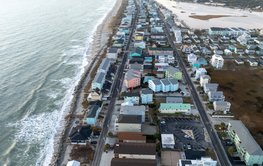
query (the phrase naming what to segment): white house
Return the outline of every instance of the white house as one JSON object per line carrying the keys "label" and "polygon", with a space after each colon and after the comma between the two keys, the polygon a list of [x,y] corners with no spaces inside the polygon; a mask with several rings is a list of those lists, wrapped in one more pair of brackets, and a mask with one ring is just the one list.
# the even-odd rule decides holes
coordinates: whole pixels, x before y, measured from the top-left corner
{"label": "white house", "polygon": [[129,102],[135,104],[139,104],[140,98],[140,94],[135,92],[127,92],[123,94],[124,98],[124,102]]}
{"label": "white house", "polygon": [[195,79],[199,79],[202,75],[206,75],[207,72],[205,68],[198,68],[197,70],[196,68]]}
{"label": "white house", "polygon": [[209,91],[208,94],[209,101],[213,102],[216,101],[224,101],[225,99],[225,97],[222,91],[218,91],[212,92],[214,91]]}
{"label": "white house", "polygon": [[211,77],[208,75],[201,75],[200,78],[200,86],[203,87],[204,85],[205,84],[210,82],[211,81]]}
{"label": "white house", "polygon": [[107,55],[107,58],[114,59],[116,60],[118,56],[119,50],[119,48],[114,47],[110,47],[112,48],[109,48]]}
{"label": "white house", "polygon": [[162,149],[163,148],[165,148],[174,149],[175,143],[174,135],[172,134],[161,134]]}
{"label": "white house", "polygon": [[217,111],[223,111],[225,114],[230,111],[231,103],[226,101],[214,101],[213,104],[214,110]]}
{"label": "white house", "polygon": [[197,60],[197,56],[195,54],[191,53],[192,54],[188,54],[187,58],[188,62],[192,64],[196,62]]}
{"label": "white house", "polygon": [[208,83],[204,84],[204,87],[203,88],[205,93],[208,93],[210,91],[214,92],[217,91],[219,85],[216,83]]}
{"label": "white house", "polygon": [[158,58],[158,62],[161,63],[174,63],[175,59],[173,55],[159,55]]}
{"label": "white house", "polygon": [[211,65],[216,68],[218,69],[222,68],[224,64],[224,60],[222,56],[220,55],[218,55],[214,54],[211,59]]}

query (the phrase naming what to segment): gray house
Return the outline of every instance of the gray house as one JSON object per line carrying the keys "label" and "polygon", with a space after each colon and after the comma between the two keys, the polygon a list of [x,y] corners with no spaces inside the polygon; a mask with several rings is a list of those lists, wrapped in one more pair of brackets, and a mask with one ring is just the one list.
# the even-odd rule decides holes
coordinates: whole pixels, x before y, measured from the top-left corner
{"label": "gray house", "polygon": [[225,99],[225,97],[222,91],[214,91],[216,92],[212,91],[209,91],[208,94],[209,101],[213,102],[216,101],[224,101]]}

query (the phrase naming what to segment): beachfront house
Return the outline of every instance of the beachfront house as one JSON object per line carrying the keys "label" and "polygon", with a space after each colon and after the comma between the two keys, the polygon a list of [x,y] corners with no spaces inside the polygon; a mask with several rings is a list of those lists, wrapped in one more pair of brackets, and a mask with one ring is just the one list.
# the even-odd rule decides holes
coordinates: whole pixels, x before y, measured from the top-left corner
{"label": "beachfront house", "polygon": [[91,126],[78,126],[73,128],[72,128],[71,132],[69,136],[70,143],[72,144],[85,145],[89,142],[91,141],[92,131]]}
{"label": "beachfront house", "polygon": [[94,90],[98,89],[101,90],[103,86],[103,85],[105,82],[106,73],[104,72],[97,72],[97,73],[93,81],[92,82],[92,89]]}
{"label": "beachfront house", "polygon": [[120,51],[120,49],[115,47],[110,47],[108,50],[107,54],[107,58],[111,59],[116,60]]}
{"label": "beachfront house", "polygon": [[100,105],[102,104],[94,104],[93,106],[92,104],[88,110],[86,121],[87,124],[90,125],[96,125],[97,119],[99,114],[101,110],[101,106]]}
{"label": "beachfront house", "polygon": [[254,139],[252,135],[251,135],[249,131],[243,123],[239,120],[231,120],[228,125],[228,134],[231,139],[234,143],[236,147],[237,151],[237,153],[241,159],[241,160],[245,162],[245,164],[251,166],[255,164],[258,165],[262,165],[263,161],[263,152],[261,148]]}

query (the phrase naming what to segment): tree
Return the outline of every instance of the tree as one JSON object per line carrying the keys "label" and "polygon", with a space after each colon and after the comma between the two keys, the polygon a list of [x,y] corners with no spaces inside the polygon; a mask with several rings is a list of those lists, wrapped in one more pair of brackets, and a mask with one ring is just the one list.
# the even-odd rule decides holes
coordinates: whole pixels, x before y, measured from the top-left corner
{"label": "tree", "polygon": [[108,151],[110,148],[110,143],[109,145],[108,143],[104,145],[104,151]]}
{"label": "tree", "polygon": [[108,137],[113,137],[114,136],[112,132],[108,132]]}

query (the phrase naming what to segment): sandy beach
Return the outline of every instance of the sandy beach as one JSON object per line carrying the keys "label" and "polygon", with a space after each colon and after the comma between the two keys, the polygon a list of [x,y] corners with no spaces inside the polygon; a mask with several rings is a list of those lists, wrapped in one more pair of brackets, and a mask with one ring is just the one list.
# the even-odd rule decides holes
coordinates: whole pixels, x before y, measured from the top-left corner
{"label": "sandy beach", "polygon": [[212,6],[202,5],[204,4],[193,3],[179,2],[167,0],[155,0],[161,4],[165,7],[173,12],[177,16],[178,20],[184,21],[190,28],[197,29],[207,29],[211,27],[241,27],[247,29],[259,28],[263,28],[263,12],[258,12],[239,9],[235,9],[226,7]]}
{"label": "sandy beach", "polygon": [[108,40],[113,32],[113,26],[114,18],[117,14],[121,6],[123,0],[116,0],[113,8],[101,22],[97,27],[96,31],[93,36],[91,45],[85,54],[89,55],[87,58],[88,64],[85,68],[85,71],[82,76],[78,84],[75,88],[72,101],[69,109],[65,116],[65,121],[61,122],[63,127],[61,128],[61,132],[58,132],[55,138],[54,143],[54,151],[52,160],[49,165],[66,165],[67,161],[70,160],[70,153],[72,146],[68,146],[66,142],[71,128],[74,124],[76,115],[84,115],[82,104],[85,92],[84,91],[86,85],[90,80],[90,73],[99,58],[103,53],[107,47]]}

